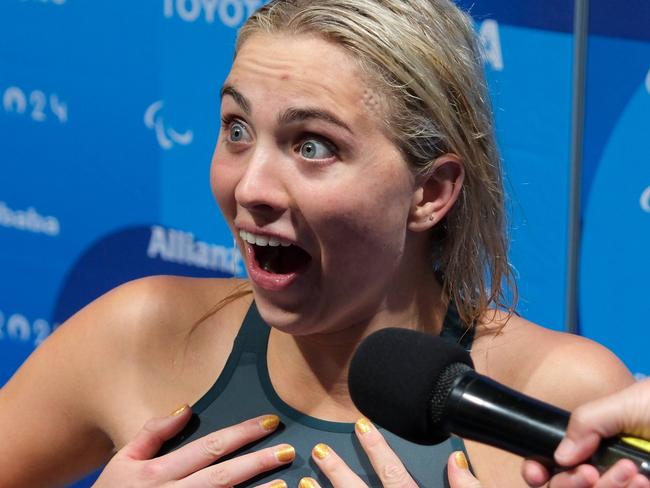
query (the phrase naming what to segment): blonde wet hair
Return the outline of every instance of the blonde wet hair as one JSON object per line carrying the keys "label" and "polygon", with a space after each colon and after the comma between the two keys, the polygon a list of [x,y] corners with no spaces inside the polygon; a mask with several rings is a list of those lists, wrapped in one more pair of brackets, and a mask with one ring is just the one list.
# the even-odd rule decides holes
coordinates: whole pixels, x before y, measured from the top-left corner
{"label": "blonde wet hair", "polygon": [[[344,48],[358,61],[370,89],[378,93],[385,107],[385,128],[415,172],[428,175],[436,158],[446,153],[454,153],[464,161],[465,176],[459,199],[445,218],[433,231],[432,266],[441,274],[444,293],[454,301],[461,317],[468,324],[476,323],[491,306],[513,311],[516,291],[512,270],[507,259],[507,244],[503,186],[500,159],[495,140],[492,116],[479,48],[470,17],[448,0],[273,0],[250,17],[240,31],[236,45],[236,53],[251,35],[262,34],[317,35]],[[508,300],[508,290],[513,298]]]}

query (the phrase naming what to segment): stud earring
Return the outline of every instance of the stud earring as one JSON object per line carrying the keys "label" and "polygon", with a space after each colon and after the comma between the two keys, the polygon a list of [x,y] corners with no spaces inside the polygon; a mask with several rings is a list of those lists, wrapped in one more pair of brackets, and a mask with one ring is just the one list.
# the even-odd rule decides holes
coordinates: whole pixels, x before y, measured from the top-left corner
{"label": "stud earring", "polygon": [[435,215],[433,214],[429,216],[428,219],[429,221],[433,222],[435,219]]}

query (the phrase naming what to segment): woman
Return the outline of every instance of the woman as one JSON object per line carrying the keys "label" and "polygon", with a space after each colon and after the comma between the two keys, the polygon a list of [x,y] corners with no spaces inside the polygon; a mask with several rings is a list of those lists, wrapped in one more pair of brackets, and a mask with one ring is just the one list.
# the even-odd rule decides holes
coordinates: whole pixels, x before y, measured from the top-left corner
{"label": "woman", "polygon": [[[349,359],[364,336],[384,326],[401,326],[454,337],[470,348],[477,370],[526,393],[567,408],[631,383],[630,374],[608,351],[583,339],[545,330],[501,309],[505,306],[503,282],[510,282],[505,243],[501,175],[480,60],[469,18],[447,0],[277,0],[263,8],[246,23],[239,36],[234,64],[222,90],[222,127],[213,160],[211,180],[217,201],[238,242],[248,268],[249,283],[158,276],[123,285],[82,310],[37,350],[5,388],[1,396],[3,448],[0,458],[22,460],[0,468],[0,486],[54,486],[106,461],[118,449],[96,486],[297,486],[377,486],[443,486],[447,458],[452,488],[475,486],[460,450],[465,448],[477,476],[486,487],[523,486],[518,458],[482,445],[450,441],[434,448],[411,445],[386,433],[390,448],[373,425],[362,418],[350,400],[346,382]],[[190,410],[176,405],[196,402],[201,424],[188,439],[173,441],[153,460],[163,441],[172,437],[189,420]],[[175,409],[176,415],[152,420],[140,431],[145,420]]]}

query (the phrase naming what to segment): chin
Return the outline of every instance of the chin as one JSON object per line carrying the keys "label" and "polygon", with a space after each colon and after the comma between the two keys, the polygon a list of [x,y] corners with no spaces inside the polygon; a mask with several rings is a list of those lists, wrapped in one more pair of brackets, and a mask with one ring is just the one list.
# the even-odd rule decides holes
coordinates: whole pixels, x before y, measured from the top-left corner
{"label": "chin", "polygon": [[309,311],[309,306],[303,301],[299,304],[294,301],[290,301],[276,293],[269,294],[264,290],[254,290],[255,303],[262,318],[269,326],[286,333],[293,335],[305,335],[314,332],[307,326],[312,320]]}

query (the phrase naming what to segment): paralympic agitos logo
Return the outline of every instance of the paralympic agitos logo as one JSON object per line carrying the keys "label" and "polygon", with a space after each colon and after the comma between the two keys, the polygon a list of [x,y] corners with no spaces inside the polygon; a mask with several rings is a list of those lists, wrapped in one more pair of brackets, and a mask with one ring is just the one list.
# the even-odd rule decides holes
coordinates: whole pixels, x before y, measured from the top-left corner
{"label": "paralympic agitos logo", "polygon": [[641,195],[640,200],[640,205],[643,211],[650,213],[650,186],[648,186],[643,192]]}
{"label": "paralympic agitos logo", "polygon": [[171,149],[175,144],[184,145],[188,145],[192,143],[194,135],[192,130],[188,130],[182,133],[178,132],[174,129],[166,126],[161,113],[164,103],[162,100],[158,100],[149,106],[145,112],[144,119],[145,126],[150,129],[154,130],[160,147],[166,150]]}

